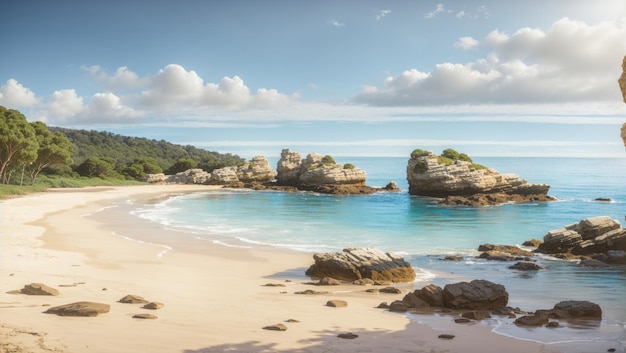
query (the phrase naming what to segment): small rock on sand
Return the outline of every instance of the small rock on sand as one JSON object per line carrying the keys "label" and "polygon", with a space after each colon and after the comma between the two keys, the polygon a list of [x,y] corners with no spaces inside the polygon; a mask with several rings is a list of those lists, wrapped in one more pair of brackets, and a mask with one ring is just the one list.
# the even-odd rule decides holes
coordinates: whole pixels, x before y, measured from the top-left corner
{"label": "small rock on sand", "polygon": [[271,325],[263,327],[264,330],[281,331],[286,331],[287,329],[287,328],[284,324],[278,323],[279,324]]}
{"label": "small rock on sand", "polygon": [[335,307],[347,307],[347,302],[343,300],[329,300],[326,304],[326,306]]}

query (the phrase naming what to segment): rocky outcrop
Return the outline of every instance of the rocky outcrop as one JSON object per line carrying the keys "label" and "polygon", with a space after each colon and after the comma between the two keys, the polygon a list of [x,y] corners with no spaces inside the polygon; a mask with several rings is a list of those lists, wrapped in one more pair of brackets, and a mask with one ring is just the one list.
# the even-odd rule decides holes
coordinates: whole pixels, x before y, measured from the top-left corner
{"label": "rocky outcrop", "polygon": [[351,165],[342,165],[338,164],[329,156],[323,156],[314,153],[308,154],[303,160],[298,152],[292,152],[288,149],[283,149],[277,167],[277,183],[280,185],[305,186],[334,185],[365,185],[366,179],[366,172]]}
{"label": "rocky outcrop", "polygon": [[[520,200],[520,201],[541,199],[546,197],[550,186],[546,184],[531,184],[514,174],[502,174],[495,170],[472,163],[468,156],[465,160],[456,160],[434,155],[430,152],[420,150],[420,153],[413,153],[407,167],[407,179],[409,183],[409,191],[410,195],[426,196],[443,198],[451,196],[460,196],[465,197],[475,195],[486,195],[481,202],[488,204],[495,204]],[[452,200],[449,204],[458,204],[459,200]]]}
{"label": "rocky outcrop", "polygon": [[157,174],[148,174],[144,177],[144,181],[151,183],[168,183],[191,184],[214,185],[221,185],[237,187],[253,184],[261,184],[273,181],[276,177],[276,173],[271,167],[268,160],[262,156],[256,156],[241,166],[232,166],[215,169],[210,173],[198,168],[190,169],[173,175]]}
{"label": "rocky outcrop", "polygon": [[[624,103],[626,103],[626,56],[624,56],[624,61],[622,61],[622,75],[617,82],[619,83],[619,87],[622,91],[622,97],[624,97]],[[621,135],[624,142],[624,146],[626,146],[626,124],[625,122],[623,126],[622,124],[622,131]]]}
{"label": "rocky outcrop", "polygon": [[403,282],[410,282],[415,280],[416,276],[415,272],[410,264],[401,257],[390,253],[386,253],[374,248],[348,248],[339,253],[318,253],[313,255],[315,262],[306,272],[307,276],[320,278],[329,277],[340,280],[351,281],[367,278],[376,281]]}
{"label": "rocky outcrop", "polygon": [[470,282],[461,282],[447,285],[443,288],[432,284],[415,291],[406,295],[402,300],[409,308],[417,309],[434,308],[462,309],[481,310],[492,310],[505,308],[508,303],[509,295],[504,286],[485,280],[474,280]]}
{"label": "rocky outcrop", "polygon": [[595,255],[601,257],[610,255],[619,257],[615,252],[626,252],[626,229],[622,228],[619,222],[610,218],[609,216],[602,216],[580,220],[578,223],[571,224],[561,228],[549,231],[543,238],[543,243],[539,245],[536,251],[545,254],[552,254]]}

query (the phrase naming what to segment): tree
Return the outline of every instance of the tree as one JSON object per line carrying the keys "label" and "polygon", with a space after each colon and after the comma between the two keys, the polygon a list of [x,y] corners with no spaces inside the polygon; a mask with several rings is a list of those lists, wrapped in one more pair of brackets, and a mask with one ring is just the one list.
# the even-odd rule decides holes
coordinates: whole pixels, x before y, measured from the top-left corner
{"label": "tree", "polygon": [[34,161],[37,155],[38,145],[34,129],[27,121],[25,117],[19,111],[10,109],[0,106],[0,182],[5,185],[9,182],[13,168],[20,165],[24,168]]}
{"label": "tree", "polygon": [[112,164],[110,161],[96,157],[88,157],[84,162],[77,166],[76,171],[79,175],[89,177],[101,177],[110,176],[114,175],[114,169]]}
{"label": "tree", "polygon": [[142,179],[146,174],[155,174],[162,173],[162,168],[158,164],[154,158],[146,157],[140,158],[135,158],[134,161],[123,170],[123,174],[128,177],[138,180]]}
{"label": "tree", "polygon": [[181,158],[173,165],[164,172],[167,174],[172,175],[177,173],[186,171],[186,170],[194,168],[197,166],[197,162],[195,160],[187,158]]}
{"label": "tree", "polygon": [[51,133],[43,122],[35,122],[30,124],[33,126],[39,146],[36,160],[28,168],[31,180],[31,184],[34,184],[39,173],[45,168],[52,165],[68,165],[74,162],[71,156],[74,150],[74,145],[62,133]]}

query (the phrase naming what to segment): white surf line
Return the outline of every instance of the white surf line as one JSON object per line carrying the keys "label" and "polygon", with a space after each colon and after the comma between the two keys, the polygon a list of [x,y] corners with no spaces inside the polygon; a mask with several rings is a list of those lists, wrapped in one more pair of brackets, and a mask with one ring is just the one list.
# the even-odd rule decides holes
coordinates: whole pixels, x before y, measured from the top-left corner
{"label": "white surf line", "polygon": [[161,244],[148,242],[143,241],[136,239],[123,235],[117,234],[114,230],[112,233],[117,236],[119,236],[126,240],[128,240],[143,244],[145,244],[159,247],[164,248],[164,250],[156,254],[157,258],[162,258],[165,254],[173,249],[172,247]]}

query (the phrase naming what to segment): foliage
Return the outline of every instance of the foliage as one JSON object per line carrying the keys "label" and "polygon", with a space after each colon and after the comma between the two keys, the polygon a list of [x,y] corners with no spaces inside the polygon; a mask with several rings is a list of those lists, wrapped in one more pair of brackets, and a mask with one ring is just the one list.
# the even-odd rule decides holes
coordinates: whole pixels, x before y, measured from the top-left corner
{"label": "foliage", "polygon": [[[107,157],[113,159],[113,166],[117,173],[125,177],[140,179],[147,173],[154,173],[147,170],[156,170],[155,165],[168,174],[173,174],[185,170],[180,168],[191,165],[209,172],[222,167],[243,165],[245,160],[236,155],[219,153],[197,148],[193,146],[185,146],[173,144],[162,140],[152,140],[144,138],[122,136],[108,132],[104,132],[58,128],[49,129],[63,133],[77,148],[73,156],[75,163],[79,165],[89,157]],[[194,161],[185,165],[186,161]],[[149,164],[145,159],[150,158]]]}
{"label": "foliage", "polygon": [[343,165],[343,169],[355,169],[355,166],[354,165],[350,163],[347,163]]}
{"label": "foliage", "polygon": [[417,158],[431,155],[432,154],[428,151],[427,151],[420,149],[416,149],[412,151],[411,156],[410,154],[411,159],[417,159]]}
{"label": "foliage", "polygon": [[336,163],[332,156],[329,155],[325,155],[321,160],[324,165],[332,165],[336,164]]}
{"label": "foliage", "polygon": [[46,167],[54,165],[68,165],[72,163],[71,153],[74,149],[74,145],[61,133],[51,133],[45,124],[41,122],[30,123],[34,128],[38,144],[37,156],[35,161],[28,167],[31,183],[34,184],[39,173]]}
{"label": "foliage", "polygon": [[453,149],[449,148],[443,151],[441,156],[446,157],[454,161],[458,160],[462,161],[466,161],[472,163],[472,159],[467,155],[463,153],[460,153]]}
{"label": "foliage", "polygon": [[188,158],[181,158],[173,165],[164,172],[169,175],[170,175],[186,171],[186,170],[194,168],[197,166],[197,162],[195,160]]}
{"label": "foliage", "polygon": [[0,185],[0,199],[12,196],[24,195],[37,192],[42,192],[50,188],[75,188],[101,186],[113,186],[136,185],[141,185],[141,182],[117,179],[105,178],[68,177],[42,174],[33,185],[22,186],[18,185]]}
{"label": "foliage", "polygon": [[26,166],[33,162],[37,157],[38,143],[35,134],[35,129],[27,121],[25,117],[19,111],[10,109],[0,106],[0,183],[6,184],[11,180],[11,176],[14,170],[21,167],[22,172],[25,170]]}
{"label": "foliage", "polygon": [[115,177],[116,175],[112,163],[111,159],[95,157],[89,157],[82,163],[76,167],[76,171],[80,176],[89,177]]}
{"label": "foliage", "polygon": [[428,166],[427,162],[423,160],[419,160],[415,165],[413,168],[413,173],[417,174],[421,174],[426,172],[428,170]]}

